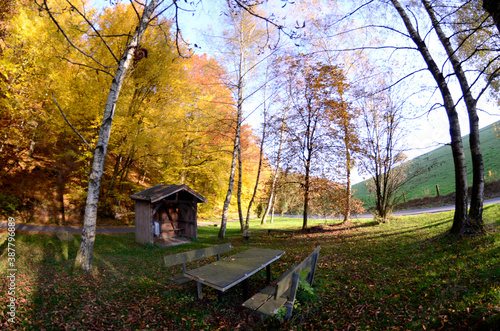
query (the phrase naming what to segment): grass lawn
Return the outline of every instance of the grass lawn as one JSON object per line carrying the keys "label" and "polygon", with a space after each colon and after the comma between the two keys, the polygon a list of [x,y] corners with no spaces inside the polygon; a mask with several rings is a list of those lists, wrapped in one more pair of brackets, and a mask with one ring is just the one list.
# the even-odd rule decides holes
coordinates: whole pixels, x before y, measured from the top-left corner
{"label": "grass lawn", "polygon": [[[96,239],[92,274],[73,272],[72,267],[78,247],[78,238],[65,246],[52,235],[16,233],[16,304],[15,329],[120,330],[160,330],[269,329],[395,330],[422,329],[474,330],[488,322],[493,331],[496,313],[500,312],[500,234],[497,229],[500,224],[500,205],[485,207],[484,217],[489,233],[483,237],[456,240],[445,233],[451,226],[452,213],[396,218],[385,224],[377,225],[368,220],[353,221],[349,226],[327,224],[323,221],[311,220],[312,232],[297,232],[293,238],[287,235],[268,236],[266,232],[254,232],[248,246],[238,231],[239,222],[229,222],[226,241],[216,239],[218,228],[211,226],[199,227],[199,241],[171,248],[136,245],[133,235],[98,235]],[[163,255],[216,245],[224,242],[232,242],[232,254],[254,247],[285,249],[285,256],[272,264],[273,278],[312,252],[316,246],[321,245],[313,296],[299,292],[292,320],[284,324],[274,317],[261,324],[258,317],[242,307],[242,286],[237,286],[224,293],[222,302],[217,301],[217,292],[204,287],[204,300],[196,300],[196,284],[178,286],[168,281],[168,277],[180,272],[180,267],[165,268],[162,264]],[[13,328],[8,321],[7,234],[0,234],[1,300],[2,304],[0,328]],[[301,219],[279,219],[265,228],[300,229]],[[249,290],[252,294],[264,287],[265,275],[264,271],[251,277]],[[250,228],[259,229],[260,225],[255,221]],[[188,265],[191,269],[208,261]]]}

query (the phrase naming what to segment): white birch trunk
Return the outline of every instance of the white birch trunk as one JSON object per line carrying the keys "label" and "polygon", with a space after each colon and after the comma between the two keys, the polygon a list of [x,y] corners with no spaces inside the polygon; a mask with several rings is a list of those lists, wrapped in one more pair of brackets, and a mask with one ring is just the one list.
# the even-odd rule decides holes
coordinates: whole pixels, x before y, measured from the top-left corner
{"label": "white birch trunk", "polygon": [[82,233],[82,241],[75,262],[74,269],[81,268],[86,271],[90,271],[92,267],[92,256],[96,230],[96,221],[101,180],[104,170],[104,166],[110,134],[116,105],[125,77],[131,65],[135,49],[139,44],[140,40],[149,24],[152,15],[158,4],[158,0],[152,0],[145,8],[138,26],[129,44],[120,61],[115,75],[112,82],[105,107],[105,109],[96,147],[94,151],[93,160],[88,186],[87,196]]}

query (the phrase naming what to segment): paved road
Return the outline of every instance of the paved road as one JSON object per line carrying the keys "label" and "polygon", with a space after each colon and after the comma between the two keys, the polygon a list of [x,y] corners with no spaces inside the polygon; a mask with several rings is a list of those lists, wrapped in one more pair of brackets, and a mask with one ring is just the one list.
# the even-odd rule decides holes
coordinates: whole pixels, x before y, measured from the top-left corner
{"label": "paved road", "polygon": [[[394,212],[393,214],[398,216],[415,215],[423,214],[427,213],[429,214],[442,212],[454,210],[455,206],[443,206],[445,207],[440,207],[425,209],[414,210],[406,211]],[[484,206],[494,204],[500,204],[500,198],[495,198],[493,199],[489,199],[484,201]]]}
{"label": "paved road", "polygon": [[[412,210],[408,210],[404,211],[394,212],[393,215],[400,216],[404,216],[426,214],[430,214],[448,211],[454,210],[455,206],[442,206],[444,207],[439,207],[424,209]],[[355,214],[350,217],[356,219],[372,219],[374,215],[370,214]],[[484,201],[484,206],[492,204],[500,204],[500,198],[495,198]],[[302,215],[284,215],[284,217],[297,218],[302,218]],[[324,219],[323,217],[317,216],[309,216],[310,219]],[[330,219],[340,219],[340,217],[331,217]]]}
{"label": "paved road", "polygon": [[[68,231],[72,233],[82,233],[82,227],[54,226],[43,226],[27,224],[16,224],[16,230],[39,232],[47,232]],[[400,216],[427,214],[430,214],[454,210],[454,206],[443,206],[445,207],[440,207],[425,209],[412,210],[396,212],[392,213],[395,215]],[[98,234],[105,233],[113,233],[117,234],[132,233],[135,231],[135,227],[99,227],[95,230]],[[483,205],[500,204],[500,198],[495,198],[493,199],[485,200]],[[374,216],[370,214],[361,214],[359,215],[352,215],[352,218],[365,219],[370,219]],[[0,228],[7,228],[7,222],[0,222]],[[283,215],[287,217],[301,218],[301,215]],[[210,225],[215,223],[209,223],[199,222],[198,225]],[[321,218],[319,217],[309,217],[312,218]]]}

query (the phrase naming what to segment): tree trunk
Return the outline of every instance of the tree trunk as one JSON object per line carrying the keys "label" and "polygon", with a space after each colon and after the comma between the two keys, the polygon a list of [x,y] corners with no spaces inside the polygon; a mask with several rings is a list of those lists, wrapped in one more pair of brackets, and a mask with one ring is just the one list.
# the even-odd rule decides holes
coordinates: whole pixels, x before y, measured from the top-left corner
{"label": "tree trunk", "polygon": [[[350,221],[351,209],[351,165],[352,163],[350,149],[350,142],[349,144],[351,138],[349,134],[348,116],[343,120],[343,127],[344,139],[346,158],[346,181],[347,179],[346,188],[346,198],[344,216],[344,223]],[[344,114],[348,115],[347,113],[345,105],[343,98],[342,101],[342,105],[344,108]]]}
{"label": "tree trunk", "polygon": [[[227,224],[228,212],[234,186],[234,179],[236,167],[236,162],[238,155],[238,151],[240,144],[241,125],[242,115],[242,98],[238,100],[237,113],[236,126],[236,130],[233,149],[232,161],[231,165],[229,181],[228,185],[228,189],[224,203],[222,213],[221,226],[218,237],[221,239],[225,239],[225,233]],[[240,80],[240,84],[242,83]]]}
{"label": "tree trunk", "polygon": [[[281,127],[280,135],[280,139],[278,149],[278,153],[276,163],[276,169],[273,176],[273,180],[271,188],[271,191],[268,204],[265,212],[263,217],[261,221],[261,225],[265,224],[268,214],[271,209],[274,211],[274,204],[275,203],[277,194],[275,193],[277,179],[279,175],[279,166],[281,159],[281,154],[283,145],[286,122],[287,109],[285,108],[283,120]],[[273,201],[273,195],[274,197],[274,202]]]}
{"label": "tree trunk", "polygon": [[4,136],[2,140],[2,143],[0,147],[0,154],[3,152],[4,148],[9,137],[9,133],[11,126],[11,125],[14,121],[13,116],[11,113],[11,117],[8,125],[6,130],[5,131]]}
{"label": "tree trunk", "polygon": [[309,197],[310,177],[310,171],[309,167],[310,166],[306,167],[305,182],[304,187],[304,191],[303,220],[303,224],[302,229],[306,229],[308,225],[308,211]]}
{"label": "tree trunk", "polygon": [[[260,144],[259,159],[256,182],[254,188],[253,194],[248,206],[247,214],[246,218],[245,229],[249,230],[249,221],[251,212],[251,208],[254,202],[257,192],[259,184],[260,177],[262,166],[263,156],[263,152],[266,135],[267,121],[267,109],[266,105],[267,93],[267,87],[269,67],[266,67],[266,83],[264,86],[263,100],[264,98],[263,107],[263,130],[261,142]],[[267,207],[263,217],[267,217],[266,213],[269,209]],[[271,197],[272,195],[272,189],[271,191]]]}
{"label": "tree trunk", "polygon": [[421,0],[431,20],[439,39],[443,45],[459,82],[467,109],[469,118],[470,132],[469,136],[473,170],[473,181],[470,208],[468,221],[463,224],[460,233],[484,233],[484,223],[482,218],[484,197],[484,166],[480,144],[479,131],[479,118],[477,112],[477,100],[473,97],[464,71],[462,67],[461,62],[449,41],[449,39],[444,33],[434,11],[434,9],[428,0]]}
{"label": "tree trunk", "polygon": [[29,158],[32,158],[33,156],[36,143],[35,139],[36,137],[36,131],[38,126],[38,122],[36,120],[35,122],[34,129],[30,143],[28,155]]}
{"label": "tree trunk", "polygon": [[266,223],[266,222],[269,212],[270,212],[273,199],[274,195],[274,188],[275,178],[273,178],[273,182],[271,186],[271,190],[264,214],[261,220],[261,225],[267,224]]}
{"label": "tree trunk", "polygon": [[272,202],[271,211],[271,216],[270,223],[273,224],[274,218],[275,208],[277,197],[277,193],[276,195],[275,193],[274,198]]}
{"label": "tree trunk", "polygon": [[242,168],[241,147],[241,140],[240,143],[238,147],[238,186],[237,195],[238,215],[240,224],[240,228],[243,233],[245,227],[244,223],[242,207],[241,199],[242,197]]}
{"label": "tree trunk", "polygon": [[[351,208],[351,173],[350,164],[350,159],[348,156],[347,161],[348,165],[347,166],[347,174],[346,195],[346,199],[344,217],[344,221],[342,222],[347,222],[350,220]],[[347,154],[349,154],[348,148],[347,150]]]}
{"label": "tree trunk", "polygon": [[483,8],[491,15],[498,30],[500,33],[500,2],[497,0],[483,0]]}
{"label": "tree trunk", "polygon": [[401,17],[411,37],[427,65],[429,70],[436,82],[443,98],[449,122],[450,129],[451,144],[455,169],[455,185],[456,189],[455,212],[453,225],[450,231],[452,233],[459,233],[467,219],[467,205],[468,199],[466,166],[458,116],[452,96],[450,92],[445,78],[437,65],[433,59],[426,45],[412,24],[410,19],[401,5],[398,0],[390,0],[396,9]]}
{"label": "tree trunk", "polygon": [[[251,212],[251,208],[255,199],[258,189],[261,171],[262,167],[263,155],[264,144],[266,136],[266,128],[267,124],[265,105],[264,106],[264,115],[263,132],[260,146],[259,161],[257,172],[256,182],[255,184],[253,193],[250,201],[248,207],[245,225],[245,229],[248,230],[249,228],[249,221]],[[272,197],[272,193],[271,191],[271,195]],[[265,98],[265,93],[264,96]]]}
{"label": "tree trunk", "polygon": [[94,151],[93,160],[91,171],[89,178],[87,195],[82,234],[82,241],[75,262],[74,268],[81,268],[86,271],[90,271],[92,267],[92,258],[95,236],[97,212],[101,180],[104,170],[104,166],[110,134],[116,105],[126,74],[131,64],[135,48],[139,46],[140,40],[149,24],[152,15],[158,3],[158,0],[151,0],[144,10],[138,26],[131,40],[118,65],[118,67],[111,85],[109,94],[106,102],[105,109],[96,147]]}
{"label": "tree trunk", "polygon": [[57,184],[58,197],[60,204],[59,208],[59,212],[61,217],[61,222],[59,224],[64,225],[66,221],[65,215],[64,194],[65,183],[66,179],[65,172],[63,168],[65,166],[61,165],[60,165],[56,171],[57,173]]}

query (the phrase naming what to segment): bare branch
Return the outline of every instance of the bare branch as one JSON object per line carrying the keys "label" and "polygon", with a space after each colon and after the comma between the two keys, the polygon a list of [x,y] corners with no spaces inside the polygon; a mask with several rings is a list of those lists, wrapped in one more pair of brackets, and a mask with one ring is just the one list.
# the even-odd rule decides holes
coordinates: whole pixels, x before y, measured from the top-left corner
{"label": "bare branch", "polygon": [[99,71],[97,72],[102,72],[112,77],[114,77],[112,74],[105,70],[104,70],[90,66],[85,64],[74,62],[64,57],[58,56],[54,56],[57,58],[59,58],[68,62],[72,64],[84,67],[89,69]]}
{"label": "bare branch", "polygon": [[293,32],[291,33],[285,31],[284,26],[276,23],[272,20],[256,13],[248,6],[243,3],[239,0],[233,0],[238,6],[251,15],[258,18],[263,20],[278,29],[279,32],[282,32],[291,39],[295,39],[295,35]]}
{"label": "bare branch", "polygon": [[87,23],[98,36],[109,52],[113,57],[118,64],[119,60],[111,49],[110,47],[104,39],[100,34],[98,30],[96,29],[94,25],[87,17],[87,16],[80,12],[78,8],[72,4],[69,0],[66,0],[66,1]]}
{"label": "bare branch", "polygon": [[366,3],[365,3],[358,7],[354,10],[338,20],[331,25],[330,27],[338,23],[339,23],[344,20],[353,15],[364,7],[367,6],[373,2],[375,1],[373,0],[371,0]]}
{"label": "bare branch", "polygon": [[43,0],[43,5],[39,5],[37,2],[37,4],[41,9],[47,12],[50,18],[54,23],[58,29],[63,35],[70,45],[83,55],[91,59],[95,62],[101,66],[105,68],[111,68],[110,66],[106,66],[97,60],[91,55],[86,53],[72,42],[70,38],[67,35],[62,27],[60,26],[58,21],[56,20],[51,11],[48,7],[47,0]]}
{"label": "bare branch", "polygon": [[177,1],[173,1],[173,5],[175,6],[175,18],[176,16],[175,22],[176,30],[175,37],[176,43],[175,41],[177,51],[179,55],[183,58],[187,58],[190,56],[184,56],[181,51],[179,45],[179,41],[182,41],[185,45],[189,45],[190,44],[186,42],[182,36],[181,31],[179,25],[178,15],[179,9],[183,10],[177,5]]}
{"label": "bare branch", "polygon": [[327,36],[327,38],[332,38],[360,30],[362,30],[370,28],[380,28],[384,29],[400,34],[405,37],[410,38],[410,36],[394,28],[382,25],[366,25],[364,26],[363,26],[347,30],[341,32],[336,34]]}
{"label": "bare branch", "polygon": [[52,93],[53,99],[57,107],[60,111],[62,115],[67,123],[75,133],[76,133],[89,149],[91,151],[93,151],[93,149],[91,146],[86,140],[76,129],[69,121],[61,108],[57,102],[56,97],[55,99],[54,93]]}

